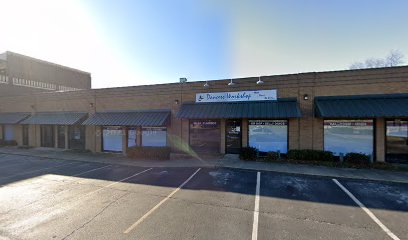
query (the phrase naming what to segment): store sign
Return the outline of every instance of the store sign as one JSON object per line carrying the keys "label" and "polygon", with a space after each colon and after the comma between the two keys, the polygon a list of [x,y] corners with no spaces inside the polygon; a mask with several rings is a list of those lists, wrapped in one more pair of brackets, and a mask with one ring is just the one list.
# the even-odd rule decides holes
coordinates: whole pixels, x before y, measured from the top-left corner
{"label": "store sign", "polygon": [[254,126],[287,126],[287,120],[249,120],[249,125]]}
{"label": "store sign", "polygon": [[196,128],[218,128],[219,124],[219,122],[215,120],[193,120],[195,121],[191,121],[191,127]]}
{"label": "store sign", "polygon": [[248,91],[228,92],[206,93],[200,93],[196,94],[196,102],[225,102],[248,101],[258,101],[273,100],[277,100],[277,90],[258,90],[256,91]]}
{"label": "store sign", "polygon": [[373,125],[373,121],[371,120],[360,120],[356,121],[350,120],[351,121],[333,120],[325,120],[324,123],[325,126],[330,126],[335,127],[333,126],[346,127],[360,127],[371,126]]}

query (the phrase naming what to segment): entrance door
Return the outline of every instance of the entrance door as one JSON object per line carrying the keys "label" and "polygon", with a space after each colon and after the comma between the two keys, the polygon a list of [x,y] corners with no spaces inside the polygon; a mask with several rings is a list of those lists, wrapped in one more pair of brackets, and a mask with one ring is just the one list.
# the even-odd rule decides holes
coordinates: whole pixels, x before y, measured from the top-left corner
{"label": "entrance door", "polygon": [[41,147],[48,147],[53,148],[54,146],[54,140],[55,142],[54,135],[54,126],[52,125],[41,125]]}
{"label": "entrance door", "polygon": [[29,144],[29,125],[23,125],[22,128],[23,140],[23,144],[24,146],[28,146]]}
{"label": "entrance door", "polygon": [[241,141],[242,137],[241,132],[241,120],[227,120],[226,123],[226,137],[225,135],[226,143],[226,153],[235,154],[241,153],[240,152],[242,146]]}
{"label": "entrance door", "polygon": [[58,128],[58,148],[64,149],[65,147],[65,131],[66,127],[62,125],[59,125]]}
{"label": "entrance door", "polygon": [[83,150],[85,149],[85,126],[77,125],[75,126],[70,126],[69,129],[69,147],[70,149]]}
{"label": "entrance door", "polygon": [[408,163],[408,120],[387,120],[386,123],[386,162],[404,163]]}

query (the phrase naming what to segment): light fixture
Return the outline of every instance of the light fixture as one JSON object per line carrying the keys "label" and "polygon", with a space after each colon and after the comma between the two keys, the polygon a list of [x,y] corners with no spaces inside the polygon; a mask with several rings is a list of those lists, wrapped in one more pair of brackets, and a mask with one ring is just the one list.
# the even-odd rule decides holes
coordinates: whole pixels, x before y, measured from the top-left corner
{"label": "light fixture", "polygon": [[308,100],[309,98],[308,94],[304,94],[303,97],[304,100]]}
{"label": "light fixture", "polygon": [[203,88],[208,88],[210,85],[209,86],[208,81],[206,81],[206,82],[203,86],[205,87]]}
{"label": "light fixture", "polygon": [[264,80],[263,82],[260,76],[258,80],[258,81],[255,83],[259,85],[264,83]]}
{"label": "light fixture", "polygon": [[228,86],[232,86],[236,84],[236,82],[235,84],[231,78],[230,83],[228,83]]}
{"label": "light fixture", "polygon": [[177,105],[179,104],[179,100],[177,99],[173,102]]}
{"label": "light fixture", "polygon": [[90,108],[93,108],[94,106],[94,104],[93,103],[89,103]]}

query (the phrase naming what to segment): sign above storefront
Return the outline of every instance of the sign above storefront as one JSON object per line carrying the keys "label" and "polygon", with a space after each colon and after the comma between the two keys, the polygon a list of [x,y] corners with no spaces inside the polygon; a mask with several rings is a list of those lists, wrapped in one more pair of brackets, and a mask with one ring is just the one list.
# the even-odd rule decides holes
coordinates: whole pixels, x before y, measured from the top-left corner
{"label": "sign above storefront", "polygon": [[248,101],[270,101],[277,100],[277,90],[258,90],[254,91],[247,91],[227,92],[205,93],[197,93],[196,96],[196,102],[225,102]]}

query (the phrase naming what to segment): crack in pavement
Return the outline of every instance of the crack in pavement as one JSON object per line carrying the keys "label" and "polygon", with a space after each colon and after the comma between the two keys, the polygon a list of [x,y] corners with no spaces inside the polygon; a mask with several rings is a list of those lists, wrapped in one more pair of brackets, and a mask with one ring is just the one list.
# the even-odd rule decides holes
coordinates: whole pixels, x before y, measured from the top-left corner
{"label": "crack in pavement", "polygon": [[304,221],[312,222],[322,224],[337,226],[347,227],[361,229],[371,230],[376,228],[368,226],[354,226],[338,223],[332,222],[316,219],[314,219],[306,217],[292,217],[288,215],[286,215],[270,212],[264,211],[260,211],[261,214],[264,214],[269,215],[275,218],[284,219],[288,219]]}
{"label": "crack in pavement", "polygon": [[83,228],[90,223],[100,215],[107,209],[112,205],[116,203],[121,199],[127,195],[129,195],[129,193],[125,193],[118,198],[111,202],[100,210],[98,213],[89,220],[79,227],[75,229],[70,233],[61,239],[62,240],[64,240],[73,235],[74,233]]}

